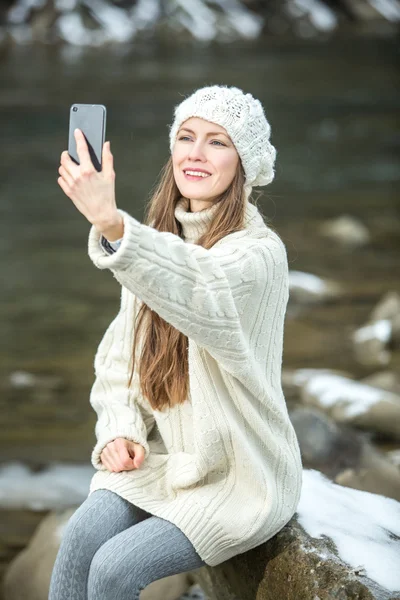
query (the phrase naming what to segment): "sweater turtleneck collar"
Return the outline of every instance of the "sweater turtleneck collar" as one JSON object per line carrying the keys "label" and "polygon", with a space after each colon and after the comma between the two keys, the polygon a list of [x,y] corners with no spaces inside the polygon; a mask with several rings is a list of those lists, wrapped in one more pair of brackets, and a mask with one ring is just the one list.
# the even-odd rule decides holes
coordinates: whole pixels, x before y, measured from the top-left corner
{"label": "sweater turtleneck collar", "polygon": [[181,197],[178,201],[175,207],[175,218],[181,223],[184,237],[186,242],[195,243],[208,229],[215,213],[217,209],[218,203],[215,204],[203,210],[195,212],[189,212],[190,204],[190,200],[185,197]]}
{"label": "sweater turtleneck collar", "polygon": [[[217,203],[206,209],[195,212],[188,212],[190,207],[190,200],[185,197],[181,197],[178,201],[175,207],[175,217],[181,224],[185,241],[191,243],[196,243],[199,238],[207,231],[210,225],[219,204]],[[256,206],[246,201],[245,218],[245,228],[252,226],[265,227],[265,223]]]}

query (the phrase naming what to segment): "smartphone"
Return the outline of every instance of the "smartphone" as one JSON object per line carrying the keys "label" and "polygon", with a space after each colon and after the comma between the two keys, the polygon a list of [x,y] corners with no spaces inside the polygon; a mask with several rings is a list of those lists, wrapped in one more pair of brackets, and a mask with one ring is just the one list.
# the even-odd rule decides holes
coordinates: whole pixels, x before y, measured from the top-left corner
{"label": "smartphone", "polygon": [[72,104],[70,108],[69,129],[68,152],[71,158],[76,164],[80,164],[79,158],[77,153],[76,142],[74,134],[75,128],[79,128],[84,134],[89,150],[91,160],[97,171],[102,171],[102,151],[105,140],[106,124],[106,106],[99,104]]}

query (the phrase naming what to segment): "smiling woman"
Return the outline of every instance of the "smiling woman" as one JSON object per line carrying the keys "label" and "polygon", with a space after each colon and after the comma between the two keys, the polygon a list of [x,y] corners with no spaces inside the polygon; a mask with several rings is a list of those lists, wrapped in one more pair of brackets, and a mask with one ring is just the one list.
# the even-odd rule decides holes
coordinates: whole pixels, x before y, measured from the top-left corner
{"label": "smiling woman", "polygon": [[[121,308],[103,336],[94,359],[95,379],[89,399],[98,417],[95,430],[97,440],[90,457],[95,470],[88,496],[66,528],[53,572],[49,600],[139,599],[140,591],[153,580],[207,565],[214,566],[258,546],[276,534],[293,517],[301,495],[302,467],[298,442],[287,411],[281,384],[284,322],[289,293],[288,263],[285,246],[276,232],[267,225],[257,207],[249,199],[253,185],[267,185],[273,180],[276,151],[270,142],[270,127],[260,101],[234,87],[214,86],[199,89],[175,108],[170,134],[170,155],[149,205],[145,225],[123,210],[116,209],[123,226],[118,244],[106,239],[104,224],[115,217],[112,178],[98,179],[88,164],[83,172],[73,171],[72,193],[78,209],[93,221],[88,243],[89,256],[98,269],[109,269],[121,286]],[[94,215],[98,194],[109,191],[108,214]]]}

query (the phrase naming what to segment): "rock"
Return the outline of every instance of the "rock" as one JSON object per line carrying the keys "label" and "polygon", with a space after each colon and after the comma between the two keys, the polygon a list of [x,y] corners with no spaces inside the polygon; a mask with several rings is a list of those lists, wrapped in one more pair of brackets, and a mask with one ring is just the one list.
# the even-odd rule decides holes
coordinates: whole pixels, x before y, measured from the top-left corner
{"label": "rock", "polygon": [[341,375],[347,377],[351,377],[351,373],[346,371],[320,368],[310,368],[290,369],[284,368],[282,371],[282,384],[284,389],[285,395],[296,396],[299,401],[300,399],[300,391],[308,380],[317,375],[324,374]]}
{"label": "rock", "polygon": [[336,423],[320,410],[312,407],[298,407],[289,413],[290,419],[295,429],[301,452],[303,466],[307,468],[313,468],[323,472],[333,478],[339,472],[346,468],[359,466],[363,452],[364,441],[361,434],[353,429]]}
{"label": "rock", "polygon": [[400,596],[400,572],[397,567],[400,550],[400,503],[381,496],[339,486],[314,470],[303,470],[303,490],[297,513],[283,529],[267,542],[243,554],[239,555],[213,568],[207,566],[191,573],[211,600],[337,600],[398,600]]}
{"label": "rock", "polygon": [[392,326],[389,319],[382,319],[378,321],[372,321],[355,330],[352,335],[352,340],[354,348],[355,356],[359,363],[366,366],[372,366],[387,365],[390,361],[391,355],[387,348],[392,335]]}
{"label": "rock", "polygon": [[396,394],[338,375],[326,374],[318,374],[308,379],[300,391],[302,402],[307,405],[316,406],[339,423],[346,423],[364,429],[389,435],[400,439],[400,397]]}
{"label": "rock", "polygon": [[[35,532],[27,547],[11,561],[4,579],[4,600],[47,600],[52,570],[58,550],[63,529],[76,509],[69,509],[62,512],[53,512],[44,518]],[[161,579],[152,583],[143,590],[140,595],[140,600],[176,600],[187,591],[192,580],[186,572]]]}
{"label": "rock", "polygon": [[315,408],[298,407],[288,414],[296,432],[301,452],[303,467],[317,469],[340,484],[349,487],[383,495],[400,501],[400,470],[389,457],[387,453],[381,451],[372,445],[364,433],[355,430],[347,425],[337,424],[325,414]]}
{"label": "rock", "polygon": [[32,16],[30,20],[30,24],[32,32],[33,38],[36,40],[46,42],[48,41],[49,34],[52,30],[57,18],[57,12],[53,2],[46,2],[41,11],[35,12]]}
{"label": "rock", "polygon": [[61,377],[52,375],[38,375],[21,370],[19,371],[15,371],[10,374],[8,382],[10,387],[17,389],[36,388],[42,388],[47,390],[56,391],[63,390],[66,386],[64,381]]}
{"label": "rock", "polygon": [[56,375],[40,375],[22,370],[18,370],[9,374],[7,378],[0,382],[0,387],[10,401],[17,403],[25,403],[29,397],[29,404],[52,405],[62,397],[61,393],[68,387],[64,379]]}
{"label": "rock", "polygon": [[291,299],[300,303],[315,303],[322,302],[328,299],[337,297],[340,293],[341,289],[340,285],[332,281],[325,280],[313,274],[294,270],[289,270],[289,286]]}
{"label": "rock", "polygon": [[200,585],[196,583],[192,585],[191,585],[188,591],[183,594],[178,600],[207,600],[207,599],[204,592],[200,586]]}
{"label": "rock", "polygon": [[397,374],[392,371],[387,370],[385,371],[380,371],[372,374],[366,377],[361,379],[360,382],[389,391],[400,396],[400,378]]}
{"label": "rock", "polygon": [[392,339],[396,344],[400,344],[400,294],[395,291],[389,291],[379,302],[373,310],[370,317],[371,321],[388,320],[391,322]]}
{"label": "rock", "polygon": [[382,495],[400,501],[400,470],[388,461],[384,467],[374,468],[364,468],[357,470],[349,468],[338,474],[335,479],[336,483],[347,487],[374,493]]}
{"label": "rock", "polygon": [[[264,2],[257,0],[226,0],[217,2],[197,1],[195,10],[191,10],[190,5],[183,0],[156,0],[152,2],[129,0],[119,2],[108,0],[97,1],[71,0],[52,2],[29,0],[9,0],[10,10],[4,9],[0,2],[0,16],[16,43],[23,43],[45,39],[51,43],[60,39],[73,46],[97,46],[110,43],[128,43],[138,38],[138,34],[144,32],[142,39],[147,40],[150,36],[158,40],[177,41],[196,40],[204,44],[214,41],[229,43],[238,39],[251,40],[270,33],[275,36],[291,33],[301,38],[327,37],[348,22],[354,32],[358,34],[359,21],[374,32],[374,26],[390,34],[397,33],[396,27],[400,17],[400,12],[395,0],[384,0],[373,2],[369,0],[342,0],[338,2],[319,2],[288,0],[284,3],[271,0]],[[353,217],[345,215],[343,219],[355,221]],[[56,8],[54,17],[51,9],[53,4]],[[33,24],[34,28],[33,35],[29,28]],[[360,225],[357,220],[357,236]],[[41,12],[47,13],[43,18]]]}
{"label": "rock", "polygon": [[400,449],[394,449],[396,450],[391,450],[385,453],[388,459],[388,460],[400,470]]}
{"label": "rock", "polygon": [[365,441],[361,455],[359,465],[353,468],[354,474],[354,479],[352,473],[350,478],[350,474],[343,476],[344,478],[337,482],[350,487],[374,493],[378,493],[385,496],[399,500],[400,490],[400,470],[391,457],[389,452],[378,449],[368,441]]}
{"label": "rock", "polygon": [[367,0],[342,0],[342,4],[353,17],[355,19],[359,21],[373,21],[380,18],[383,18],[373,4]]}
{"label": "rock", "polygon": [[334,240],[340,244],[352,247],[366,245],[370,240],[370,236],[368,228],[359,220],[349,215],[342,215],[340,217],[323,222],[319,229],[320,234]]}
{"label": "rock", "polygon": [[390,291],[383,297],[373,310],[367,323],[353,332],[352,337],[356,357],[359,362],[364,365],[385,365],[389,363],[391,356],[388,346],[392,341],[395,346],[400,343],[400,295],[396,292]]}
{"label": "rock", "polygon": [[59,546],[60,538],[58,533],[67,522],[74,512],[76,508],[71,508],[61,513],[52,513],[45,517],[37,528],[28,545],[23,551],[16,556],[7,569],[4,579],[4,594],[5,600],[43,600],[47,599],[52,570]]}

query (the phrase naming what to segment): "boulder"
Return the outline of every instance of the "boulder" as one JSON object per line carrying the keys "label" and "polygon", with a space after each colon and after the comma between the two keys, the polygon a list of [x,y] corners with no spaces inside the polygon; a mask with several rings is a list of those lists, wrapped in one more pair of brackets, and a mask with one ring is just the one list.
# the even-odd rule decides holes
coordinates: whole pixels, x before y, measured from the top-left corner
{"label": "boulder", "polygon": [[400,600],[400,571],[398,567],[400,552],[400,503],[382,496],[345,488],[332,482],[317,470],[303,470],[303,491],[297,512],[288,524],[277,534],[265,543],[215,567],[207,566],[191,573],[211,600]]}
{"label": "boulder", "polygon": [[336,422],[349,424],[370,431],[385,434],[400,440],[400,396],[392,392],[341,376],[321,373],[310,377],[301,388],[300,393],[302,401],[305,405],[315,406],[330,416]]}
{"label": "boulder", "polygon": [[368,228],[358,219],[350,215],[342,215],[337,218],[325,221],[322,223],[319,229],[320,234],[337,242],[345,246],[352,247],[364,246],[370,242],[370,234]]}
{"label": "boulder", "polygon": [[382,319],[377,321],[371,321],[360,327],[353,332],[351,337],[353,345],[355,357],[359,363],[365,366],[374,367],[382,365],[387,365],[391,359],[391,353],[387,347],[390,341],[392,334],[392,325],[390,319]]}
{"label": "boulder", "polygon": [[372,321],[378,321],[383,319],[387,319],[391,322],[392,338],[393,341],[397,346],[400,342],[400,294],[396,291],[388,291],[382,298],[374,308],[370,317]]}
{"label": "boulder", "polygon": [[360,380],[362,382],[391,392],[397,394],[400,398],[400,378],[398,374],[390,370],[384,370],[382,371],[375,372],[365,377]]}
{"label": "boulder", "polygon": [[342,288],[337,282],[329,280],[323,279],[314,274],[290,269],[289,274],[290,300],[292,304],[293,301],[303,304],[311,304],[322,303],[329,299],[336,298],[340,295]]}
{"label": "boulder", "polygon": [[339,484],[349,487],[379,494],[400,501],[400,470],[396,461],[400,462],[400,450],[393,450],[392,454],[382,451],[372,444],[367,433],[356,430],[349,426],[336,423],[325,414],[316,408],[299,406],[288,414],[295,429],[301,452],[303,467],[317,469]]}
{"label": "boulder", "polygon": [[388,461],[385,466],[355,469],[349,468],[344,470],[335,477],[335,481],[341,485],[352,488],[380,494],[394,499],[400,502],[400,469]]}
{"label": "boulder", "polygon": [[288,414],[294,427],[299,444],[304,467],[317,469],[332,478],[345,468],[358,467],[361,463],[365,445],[369,442],[363,439],[364,434],[350,427],[337,423],[327,415],[317,408],[298,406]]}
{"label": "boulder", "polygon": [[374,308],[367,323],[354,331],[352,335],[352,340],[354,347],[355,356],[360,363],[367,366],[374,366],[385,365],[389,363],[391,359],[391,348],[398,346],[400,339],[400,294],[394,291],[389,291],[382,298]]}
{"label": "boulder", "polygon": [[[47,600],[52,571],[62,535],[62,531],[71,516],[77,508],[70,509],[62,511],[53,511],[41,521],[27,547],[15,557],[7,569],[4,580],[4,600]],[[184,573],[164,578],[152,583],[143,590],[140,595],[140,600],[178,600],[188,589],[193,580],[188,574]]]}

